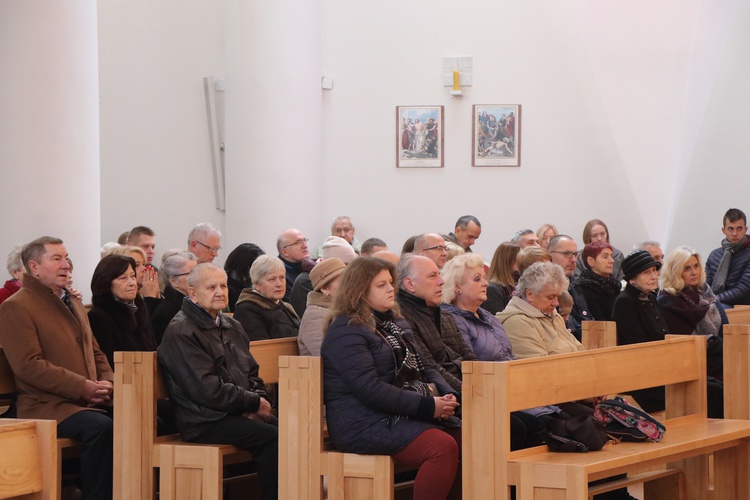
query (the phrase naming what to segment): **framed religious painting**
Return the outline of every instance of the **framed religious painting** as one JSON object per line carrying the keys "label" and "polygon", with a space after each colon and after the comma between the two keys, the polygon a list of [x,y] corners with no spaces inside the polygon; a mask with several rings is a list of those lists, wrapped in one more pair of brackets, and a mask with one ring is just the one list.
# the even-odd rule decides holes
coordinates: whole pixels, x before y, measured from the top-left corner
{"label": "framed religious painting", "polygon": [[474,105],[472,115],[472,165],[477,167],[488,166],[520,166],[520,133],[521,105],[500,104],[492,105]]}
{"label": "framed religious painting", "polygon": [[444,167],[443,143],[444,129],[443,116],[444,106],[398,106],[396,121],[397,139],[397,167],[401,168],[438,167]]}

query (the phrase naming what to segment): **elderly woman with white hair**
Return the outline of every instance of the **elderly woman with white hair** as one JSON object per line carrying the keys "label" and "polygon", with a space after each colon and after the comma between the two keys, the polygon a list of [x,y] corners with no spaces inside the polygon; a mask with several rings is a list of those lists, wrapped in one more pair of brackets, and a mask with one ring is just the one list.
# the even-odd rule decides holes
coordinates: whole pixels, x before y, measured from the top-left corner
{"label": "elderly woman with white hair", "polygon": [[291,305],[282,301],[286,291],[286,272],[284,264],[279,258],[268,255],[261,255],[253,263],[250,269],[250,276],[253,286],[242,291],[235,307],[234,318],[241,323],[250,340],[261,340],[297,336],[300,324],[300,320]]}
{"label": "elderly woman with white hair", "polygon": [[7,269],[12,279],[6,281],[4,285],[0,290],[0,304],[10,297],[20,289],[22,285],[23,275],[25,273],[25,269],[21,257],[22,252],[25,245],[22,244],[15,247],[8,256],[7,261]]}
{"label": "elderly woman with white hair", "polygon": [[558,297],[563,291],[568,289],[568,280],[561,267],[550,262],[536,262],[523,272],[516,287],[516,294],[511,300],[505,310],[497,314],[505,329],[511,342],[513,351],[519,359],[580,351],[585,349],[566,327],[564,320],[557,311]]}

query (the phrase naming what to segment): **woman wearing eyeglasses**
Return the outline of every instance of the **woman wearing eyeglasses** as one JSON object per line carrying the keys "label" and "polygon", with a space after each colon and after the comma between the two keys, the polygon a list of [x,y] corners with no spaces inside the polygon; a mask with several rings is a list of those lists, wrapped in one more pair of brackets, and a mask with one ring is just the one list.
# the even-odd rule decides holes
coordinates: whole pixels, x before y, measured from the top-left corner
{"label": "woman wearing eyeglasses", "polygon": [[387,261],[369,257],[360,257],[351,263],[343,274],[320,351],[323,360],[326,413],[330,437],[338,450],[349,453],[390,455],[397,461],[419,468],[414,484],[413,498],[421,500],[445,499],[451,489],[459,463],[460,421],[454,415],[458,404],[456,394],[438,372],[422,364],[410,327],[400,316],[398,307],[395,303],[395,268]]}
{"label": "woman wearing eyeglasses", "polygon": [[235,307],[234,319],[240,322],[251,341],[297,336],[300,324],[300,320],[293,308],[289,303],[283,301],[286,291],[286,272],[284,263],[279,258],[267,255],[261,255],[255,260],[250,268],[250,276],[253,286],[242,291]]}
{"label": "woman wearing eyeglasses", "polygon": [[161,274],[166,284],[163,294],[164,298],[156,308],[152,317],[152,324],[157,343],[161,343],[165,330],[173,318],[181,309],[183,300],[188,294],[187,276],[192,268],[197,265],[196,257],[192,253],[184,251],[174,252],[166,258],[162,257]]}

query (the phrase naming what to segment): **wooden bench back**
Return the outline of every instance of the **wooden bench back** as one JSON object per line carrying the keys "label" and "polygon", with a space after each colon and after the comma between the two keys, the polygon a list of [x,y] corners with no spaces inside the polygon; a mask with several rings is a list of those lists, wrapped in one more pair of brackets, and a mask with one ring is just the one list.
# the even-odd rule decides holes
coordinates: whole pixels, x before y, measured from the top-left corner
{"label": "wooden bench back", "polygon": [[581,342],[586,350],[598,349],[606,347],[613,347],[617,345],[617,330],[615,322],[607,321],[584,321],[581,323],[582,331],[582,338]]}
{"label": "wooden bench back", "polygon": [[492,498],[491,492],[500,491],[508,482],[507,461],[513,456],[526,454],[528,450],[510,452],[510,412],[551,404],[584,399],[601,395],[614,394],[663,385],[667,385],[667,417],[672,418],[692,415],[706,419],[706,369],[705,338],[700,336],[668,336],[668,340],[506,362],[464,362],[462,395],[463,415],[463,468],[474,472],[464,475],[464,497],[468,492],[471,498]]}
{"label": "wooden bench back", "polygon": [[750,324],[750,306],[736,306],[732,309],[726,309],[726,313],[730,324],[742,324],[746,325]]}
{"label": "wooden bench back", "polygon": [[728,419],[741,419],[750,420],[750,367],[748,361],[750,357],[750,324],[730,324],[724,326],[724,343],[723,348],[724,370],[724,417]]}
{"label": "wooden bench back", "polygon": [[267,384],[276,384],[279,380],[279,366],[278,361],[281,356],[299,356],[299,351],[297,337],[284,338],[254,341],[249,343],[250,352],[259,366],[259,376]]}

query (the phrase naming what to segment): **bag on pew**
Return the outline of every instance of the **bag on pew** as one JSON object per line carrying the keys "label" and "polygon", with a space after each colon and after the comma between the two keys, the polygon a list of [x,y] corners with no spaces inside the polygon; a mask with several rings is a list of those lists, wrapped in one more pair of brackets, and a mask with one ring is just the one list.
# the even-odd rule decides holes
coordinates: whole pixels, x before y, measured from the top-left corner
{"label": "bag on pew", "polygon": [[619,396],[598,403],[594,411],[594,417],[603,424],[608,434],[619,440],[635,442],[650,440],[656,442],[661,440],[666,430],[665,426],[646,412],[629,404]]}
{"label": "bag on pew", "polygon": [[598,451],[608,442],[609,438],[604,426],[597,420],[590,415],[581,415],[568,419],[553,418],[545,420],[546,429],[539,434],[543,442],[547,444],[549,450],[555,452],[579,452]]}

